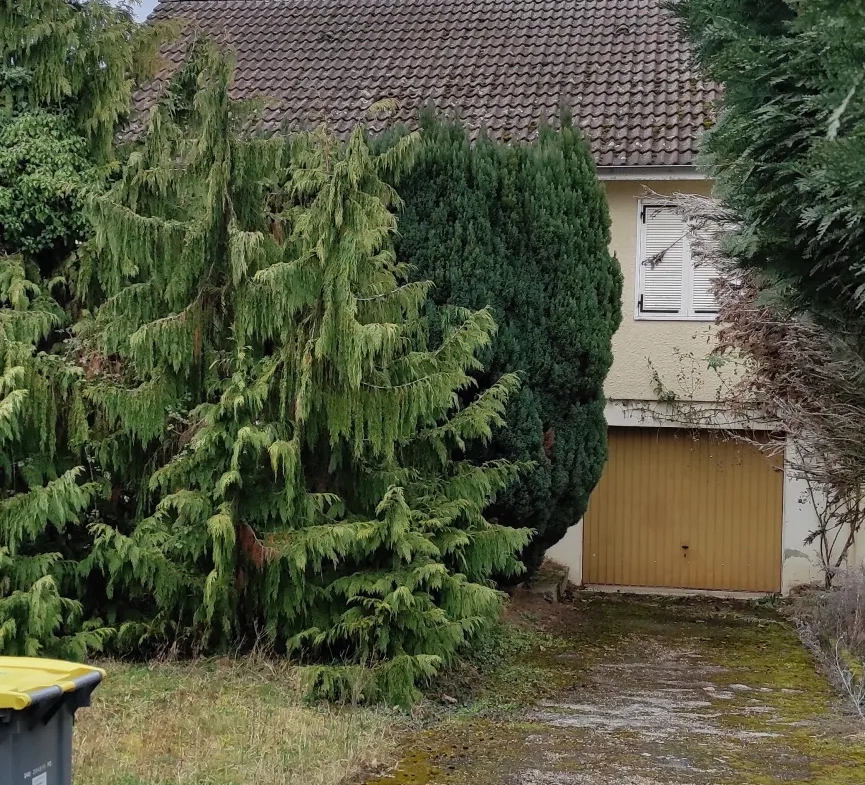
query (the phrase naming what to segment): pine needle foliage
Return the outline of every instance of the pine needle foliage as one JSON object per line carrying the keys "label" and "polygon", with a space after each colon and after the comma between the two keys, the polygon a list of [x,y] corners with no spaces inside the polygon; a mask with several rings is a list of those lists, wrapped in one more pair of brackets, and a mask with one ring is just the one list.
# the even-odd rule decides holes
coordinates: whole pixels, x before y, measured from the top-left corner
{"label": "pine needle foliage", "polygon": [[133,42],[135,26],[128,14],[100,1],[74,4],[56,0],[1,0],[0,5],[0,223],[0,653],[19,655],[50,654],[77,659],[102,646],[109,634],[87,600],[81,566],[90,539],[85,526],[103,486],[99,474],[83,468],[89,426],[81,390],[82,372],[69,359],[66,343],[75,302],[75,251],[87,234],[83,208],[89,192],[100,189],[116,123],[125,110],[142,46]]}
{"label": "pine needle foliage", "polygon": [[411,134],[383,153],[373,153],[361,126],[344,143],[323,130],[286,137],[259,138],[242,133],[251,124],[247,108],[228,98],[232,64],[211,45],[199,42],[165,100],[154,109],[141,148],[131,156],[118,184],[93,204],[94,237],[86,275],[108,297],[94,318],[79,329],[95,374],[87,393],[99,413],[94,440],[104,461],[134,459],[143,493],[132,526],[95,525],[91,568],[103,570],[112,591],[141,612],[121,628],[122,639],[164,641],[210,650],[249,644],[260,635],[302,660],[320,663],[311,674],[313,693],[331,698],[409,703],[417,697],[417,684],[448,663],[499,612],[501,597],[490,576],[522,569],[516,555],[528,542],[529,531],[491,524],[482,512],[523,467],[501,460],[478,464],[459,458],[473,441],[489,439],[519,381],[505,374],[481,393],[470,397],[479,356],[496,329],[489,310],[453,310],[433,344],[423,316],[429,285],[409,280],[393,249],[399,198],[388,182],[414,159],[419,139]]}
{"label": "pine needle foliage", "polygon": [[560,129],[542,127],[532,144],[507,146],[483,136],[473,142],[461,124],[436,118],[429,110],[421,116],[424,140],[417,163],[398,185],[406,205],[400,217],[399,261],[412,265],[418,278],[434,282],[431,298],[436,307],[491,308],[500,330],[482,356],[483,369],[473,375],[481,391],[489,388],[501,374],[520,373],[524,384],[508,405],[506,426],[496,429],[492,441],[473,453],[478,460],[532,461],[536,467],[498,496],[487,514],[499,522],[519,528],[530,527],[538,532],[522,558],[531,572],[539,566],[546,550],[582,517],[607,457],[603,383],[612,361],[611,339],[620,322],[622,280],[618,263],[609,253],[609,219],[606,200],[587,146],[565,116]]}
{"label": "pine needle foliage", "polygon": [[865,170],[865,6],[860,0],[815,0],[807,3],[782,0],[679,0],[669,4],[681,18],[684,31],[693,41],[697,59],[707,76],[725,85],[717,121],[705,136],[701,149],[716,181],[718,193],[740,228],[730,248],[738,263],[763,277],[776,300],[816,315],[843,339],[862,344],[861,316],[865,295],[861,250],[865,241],[865,200],[862,186]]}
{"label": "pine needle foliage", "polygon": [[87,431],[76,373],[60,358],[37,349],[63,321],[63,312],[39,284],[33,265],[26,265],[21,256],[0,256],[0,651],[8,655],[33,656],[44,653],[79,659],[89,650],[101,648],[108,633],[97,621],[84,619],[82,604],[74,598],[77,584],[75,554],[67,542],[98,489],[98,483],[82,482],[82,469],[73,464],[74,444],[79,450]]}
{"label": "pine needle foliage", "polygon": [[7,111],[20,111],[22,106],[43,107],[63,112],[72,128],[87,141],[92,158],[102,161],[109,159],[116,130],[127,115],[134,85],[154,71],[157,45],[173,30],[165,25],[138,25],[129,9],[113,5],[107,0],[0,0],[0,70],[0,95]]}

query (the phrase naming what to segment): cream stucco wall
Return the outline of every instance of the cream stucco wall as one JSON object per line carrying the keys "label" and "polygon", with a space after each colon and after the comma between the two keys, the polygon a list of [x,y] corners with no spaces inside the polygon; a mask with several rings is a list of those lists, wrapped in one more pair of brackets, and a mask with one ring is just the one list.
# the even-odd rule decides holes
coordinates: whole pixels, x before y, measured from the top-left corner
{"label": "cream stucco wall", "polygon": [[789,467],[794,449],[792,445],[788,447],[785,459],[785,470],[783,498],[782,563],[782,593],[786,594],[796,587],[822,583],[823,577],[818,544],[805,545],[805,541],[809,534],[818,528],[819,521],[805,481],[793,474]]}
{"label": "cream stucco wall", "polygon": [[650,362],[665,386],[681,398],[698,401],[712,401],[717,391],[717,375],[707,368],[705,359],[712,348],[714,326],[708,321],[662,321],[635,318],[637,277],[637,245],[639,226],[638,200],[649,195],[649,187],[654,193],[666,195],[682,192],[708,194],[711,190],[711,182],[703,180],[642,182],[636,181],[605,181],[611,220],[611,249],[616,254],[622,269],[624,281],[621,325],[613,340],[614,362],[606,381],[605,392],[612,400],[648,400],[656,397]]}
{"label": "cream stucco wall", "polygon": [[[807,482],[791,467],[801,465],[801,456],[789,440],[785,458],[782,590],[785,594],[799,586],[823,583],[824,577],[818,542],[807,545],[805,541],[811,533],[818,529],[819,519],[815,505],[823,510],[826,498],[817,490],[811,493]],[[841,569],[865,567],[865,542],[860,534],[848,552]],[[849,530],[845,528],[834,542],[835,546],[832,553],[832,562],[837,561]]]}
{"label": "cream stucco wall", "polygon": [[564,537],[546,551],[546,557],[568,568],[568,581],[575,586],[580,586],[584,583],[582,578],[583,538],[583,522],[581,520],[568,529]]}
{"label": "cream stucco wall", "polygon": [[[608,402],[605,413],[609,425],[621,427],[678,427],[673,411],[665,403],[657,403],[650,362],[667,388],[673,391],[679,399],[692,401],[705,408],[716,399],[718,376],[707,368],[706,358],[713,347],[714,324],[710,321],[636,319],[637,249],[639,226],[639,199],[652,196],[649,191],[663,195],[685,192],[708,194],[711,190],[711,182],[698,180],[647,181],[605,181],[612,224],[611,248],[620,262],[624,279],[622,324],[613,340],[614,361],[605,386]],[[782,593],[786,594],[797,586],[821,582],[822,576],[817,546],[803,543],[817,525],[817,517],[805,483],[789,470],[791,445],[787,450],[783,489],[782,552],[780,560]],[[547,551],[547,556],[569,567],[569,580],[579,586],[582,582],[583,525],[579,520],[568,531],[564,538]],[[849,555],[848,564],[865,564],[865,544],[860,539]],[[700,427],[736,427],[710,406],[717,423],[707,416]]]}

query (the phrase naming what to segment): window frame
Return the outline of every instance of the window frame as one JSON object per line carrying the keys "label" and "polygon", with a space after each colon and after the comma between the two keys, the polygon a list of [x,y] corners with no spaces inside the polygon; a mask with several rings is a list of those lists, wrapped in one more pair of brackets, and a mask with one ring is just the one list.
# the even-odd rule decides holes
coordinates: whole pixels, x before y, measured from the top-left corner
{"label": "window frame", "polygon": [[645,223],[643,219],[644,210],[654,207],[668,208],[668,205],[660,204],[656,199],[641,198],[637,199],[636,221],[637,228],[636,237],[636,273],[634,295],[634,321],[712,322],[717,321],[718,311],[694,313],[693,308],[693,273],[694,267],[688,242],[683,258],[682,292],[681,301],[683,306],[678,313],[645,312],[640,309],[640,301],[643,288],[643,276],[646,268],[643,262],[646,257],[645,250],[646,240]]}

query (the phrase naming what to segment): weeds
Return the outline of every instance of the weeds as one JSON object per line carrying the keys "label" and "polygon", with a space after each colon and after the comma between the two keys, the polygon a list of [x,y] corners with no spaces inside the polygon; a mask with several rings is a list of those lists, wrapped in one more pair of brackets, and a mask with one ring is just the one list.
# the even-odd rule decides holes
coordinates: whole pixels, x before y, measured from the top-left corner
{"label": "weeds", "polygon": [[861,720],[865,723],[865,566],[838,573],[831,589],[803,594],[794,605],[793,613],[803,642],[825,666],[833,683],[847,698]]}

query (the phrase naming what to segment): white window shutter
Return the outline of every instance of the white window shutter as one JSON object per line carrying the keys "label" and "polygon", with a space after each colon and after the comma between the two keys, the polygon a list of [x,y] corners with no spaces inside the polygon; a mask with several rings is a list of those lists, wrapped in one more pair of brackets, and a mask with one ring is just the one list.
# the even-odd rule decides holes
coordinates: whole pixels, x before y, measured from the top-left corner
{"label": "white window shutter", "polygon": [[717,304],[714,292],[714,280],[718,275],[717,267],[707,262],[699,262],[694,265],[692,274],[693,280],[692,309],[695,314],[711,314],[717,312]]}
{"label": "white window shutter", "polygon": [[690,258],[692,282],[692,297],[691,308],[694,315],[707,314],[713,314],[717,312],[717,302],[714,293],[714,281],[718,275],[718,270],[712,263],[705,258],[717,253],[717,244],[710,233],[694,229],[694,238],[702,255],[695,258],[691,251],[691,243],[688,244],[688,253]]}
{"label": "white window shutter", "polygon": [[683,313],[684,264],[686,257],[685,225],[680,215],[674,210],[666,207],[646,205],[644,209],[643,258],[641,262],[641,312],[676,314]]}

